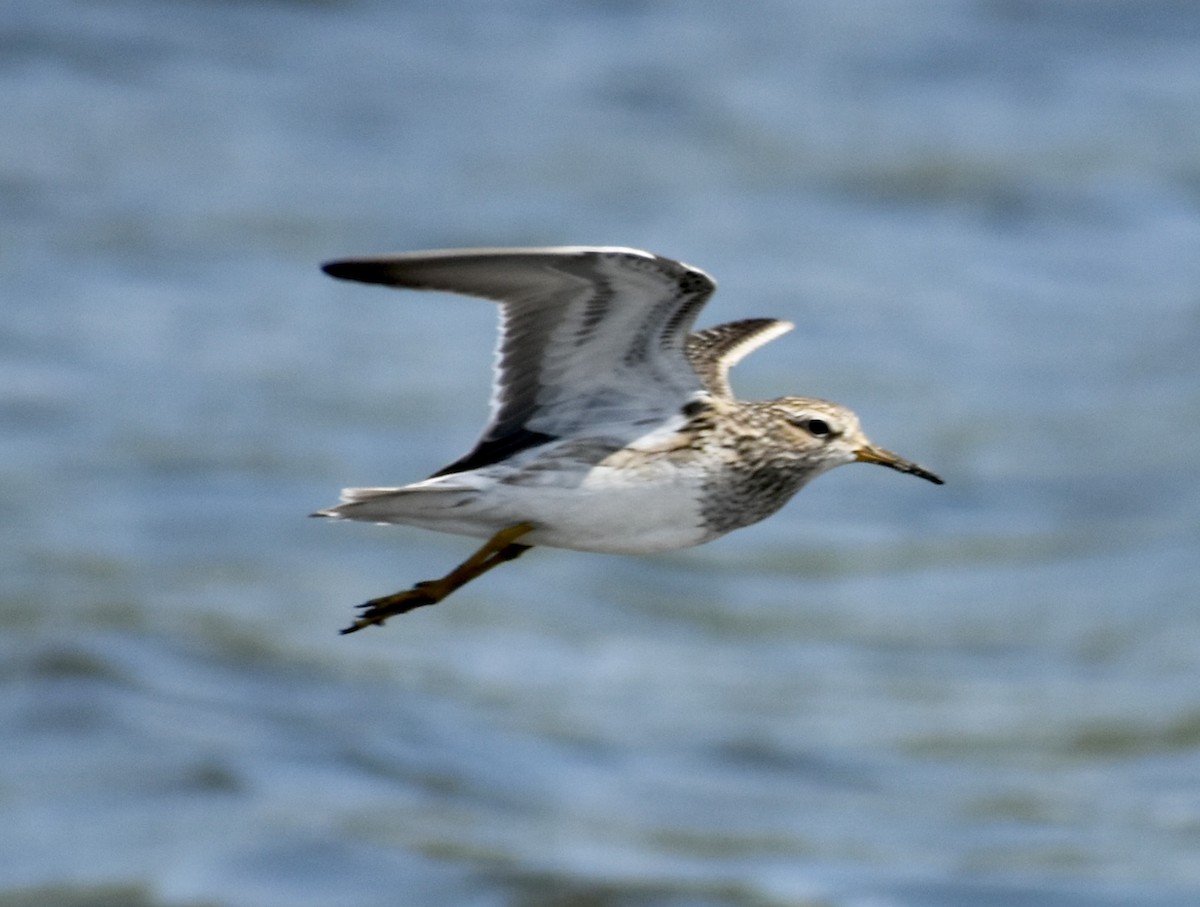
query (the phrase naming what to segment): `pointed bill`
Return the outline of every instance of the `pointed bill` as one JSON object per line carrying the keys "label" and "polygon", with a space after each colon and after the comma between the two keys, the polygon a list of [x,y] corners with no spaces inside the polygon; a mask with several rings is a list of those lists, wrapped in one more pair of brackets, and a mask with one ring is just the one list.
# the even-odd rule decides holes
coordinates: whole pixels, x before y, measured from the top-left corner
{"label": "pointed bill", "polygon": [[914,475],[940,485],[945,483],[939,476],[911,461],[907,460],[888,450],[870,445],[864,445],[856,451],[856,461],[872,463],[888,467],[900,472]]}

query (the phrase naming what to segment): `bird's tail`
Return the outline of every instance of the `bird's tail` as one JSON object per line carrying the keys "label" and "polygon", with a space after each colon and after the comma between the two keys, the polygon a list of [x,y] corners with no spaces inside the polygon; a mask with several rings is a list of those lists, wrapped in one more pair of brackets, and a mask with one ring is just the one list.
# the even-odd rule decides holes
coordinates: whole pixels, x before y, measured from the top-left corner
{"label": "bird's tail", "polygon": [[422,518],[444,512],[462,502],[464,496],[474,496],[474,489],[428,481],[400,487],[362,488],[347,488],[342,490],[340,504],[314,512],[310,516],[384,523],[422,524]]}

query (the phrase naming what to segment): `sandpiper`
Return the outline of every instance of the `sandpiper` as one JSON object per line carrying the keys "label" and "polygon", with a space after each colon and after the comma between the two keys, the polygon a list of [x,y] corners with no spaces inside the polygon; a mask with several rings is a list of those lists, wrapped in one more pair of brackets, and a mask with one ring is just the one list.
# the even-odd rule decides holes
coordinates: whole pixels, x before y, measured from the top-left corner
{"label": "sandpiper", "polygon": [[393,287],[453,292],[500,302],[501,324],[489,421],[474,449],[425,480],[398,487],[344,489],[340,503],[313,516],[399,524],[487,539],[473,555],[445,576],[366,602],[346,634],[442,599],[479,575],[539,545],[595,552],[640,554],[699,545],[773,514],[810,480],[838,466],[858,461],[879,464],[942,485],[938,475],[869,442],[853,412],[835,403],[799,396],[750,403],[733,398],[727,371],[750,352],[794,327],[790,322],[764,318],[746,319],[691,332],[696,316],[716,287],[705,272],[665,257],[619,246],[439,250],[333,261],[322,267],[332,277]]}

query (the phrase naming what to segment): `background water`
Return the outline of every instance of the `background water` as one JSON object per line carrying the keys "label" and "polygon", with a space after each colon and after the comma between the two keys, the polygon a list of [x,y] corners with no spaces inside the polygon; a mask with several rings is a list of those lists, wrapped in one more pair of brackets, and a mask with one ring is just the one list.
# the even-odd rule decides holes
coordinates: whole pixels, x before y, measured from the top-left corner
{"label": "background water", "polygon": [[[0,419],[0,905],[418,905],[666,907],[685,905],[1192,905],[1200,895],[1200,182],[1200,7],[1186,0],[814,2],[88,2],[8,0],[0,17]],[[874,439],[944,474],[945,488],[864,466],[823,477],[773,520],[695,551],[627,559],[542,550],[384,631],[337,637],[354,604],[448,569],[474,542],[412,530],[306,520],[344,485],[403,483],[429,473],[467,449],[485,417],[494,309],[481,301],[393,293],[329,281],[316,268],[328,257],[433,246],[552,243],[632,244],[698,264],[722,282],[703,323],[769,314],[801,325],[737,369],[741,395],[817,394],[855,407]]]}

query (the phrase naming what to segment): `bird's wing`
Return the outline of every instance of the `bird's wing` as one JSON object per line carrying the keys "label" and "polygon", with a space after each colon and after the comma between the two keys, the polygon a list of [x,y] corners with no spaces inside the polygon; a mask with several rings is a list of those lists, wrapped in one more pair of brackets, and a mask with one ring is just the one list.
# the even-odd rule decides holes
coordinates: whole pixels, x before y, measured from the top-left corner
{"label": "bird's wing", "polygon": [[486,298],[501,303],[501,324],[490,420],[474,450],[442,472],[456,472],[493,462],[520,449],[553,439],[587,433],[634,437],[670,416],[703,387],[684,350],[689,328],[716,285],[707,274],[676,261],[638,250],[614,247],[560,247],[554,248],[445,250],[336,261],[322,266],[333,277],[404,288],[446,291]]}
{"label": "bird's wing", "polygon": [[715,396],[732,399],[733,395],[728,380],[728,370],[752,351],[791,330],[794,326],[791,322],[757,317],[723,324],[692,333],[687,337],[685,349],[686,357],[708,391]]}

